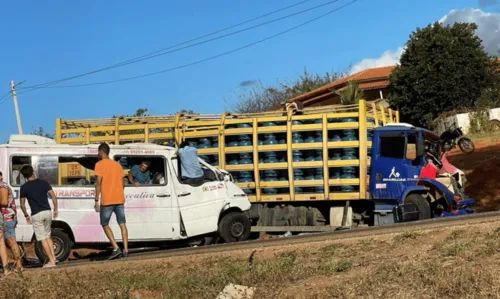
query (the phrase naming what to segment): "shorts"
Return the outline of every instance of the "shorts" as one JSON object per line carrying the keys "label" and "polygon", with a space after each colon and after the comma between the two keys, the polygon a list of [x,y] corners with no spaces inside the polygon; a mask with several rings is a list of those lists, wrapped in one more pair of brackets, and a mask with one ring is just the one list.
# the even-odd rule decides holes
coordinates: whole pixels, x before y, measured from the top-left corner
{"label": "shorts", "polygon": [[100,209],[100,220],[101,226],[108,226],[112,214],[115,213],[117,222],[120,226],[120,224],[125,224],[126,222],[124,206],[123,204],[118,204],[120,205],[113,205],[101,206]]}
{"label": "shorts", "polygon": [[36,240],[39,241],[46,240],[44,239],[50,238],[51,234],[52,212],[49,210],[45,210],[31,216],[31,223],[32,223],[35,234]]}
{"label": "shorts", "polygon": [[16,238],[15,229],[17,222],[16,220],[13,220],[9,221],[4,221],[4,235],[5,239],[14,238],[14,239]]}

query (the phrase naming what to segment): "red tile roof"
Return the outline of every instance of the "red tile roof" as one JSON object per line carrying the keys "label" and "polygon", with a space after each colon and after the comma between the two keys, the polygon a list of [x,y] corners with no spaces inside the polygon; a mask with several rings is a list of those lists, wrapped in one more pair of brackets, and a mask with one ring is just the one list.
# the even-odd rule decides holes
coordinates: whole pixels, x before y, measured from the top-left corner
{"label": "red tile roof", "polygon": [[298,101],[302,102],[311,100],[315,98],[320,98],[326,94],[330,94],[333,89],[339,90],[346,85],[350,81],[357,81],[361,90],[368,90],[385,88],[389,85],[388,77],[396,66],[389,66],[387,67],[383,67],[367,69],[349,76],[340,79],[304,94],[298,96],[288,100],[288,102],[293,102]]}

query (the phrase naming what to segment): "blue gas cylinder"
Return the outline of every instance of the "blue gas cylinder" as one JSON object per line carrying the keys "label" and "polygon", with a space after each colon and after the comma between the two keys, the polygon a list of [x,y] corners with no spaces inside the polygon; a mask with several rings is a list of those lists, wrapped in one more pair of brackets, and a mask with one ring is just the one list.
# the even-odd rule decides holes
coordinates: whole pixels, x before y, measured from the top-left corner
{"label": "blue gas cylinder", "polygon": [[212,146],[211,140],[208,138],[202,138],[198,141],[200,142],[199,147],[200,148],[211,148]]}
{"label": "blue gas cylinder", "polygon": [[240,156],[239,164],[252,164],[251,155],[248,153],[241,153]]}
{"label": "blue gas cylinder", "polygon": [[239,173],[239,182],[252,182],[253,180],[253,176],[252,172],[246,171]]}
{"label": "blue gas cylinder", "polygon": [[314,192],[317,193],[324,193],[324,186],[318,186],[314,187]]}
{"label": "blue gas cylinder", "polygon": [[375,119],[368,117],[367,120],[368,123],[375,123]]}
{"label": "blue gas cylinder", "polygon": [[215,136],[213,137],[212,138],[212,147],[214,148],[218,148],[219,144],[218,143],[218,138],[219,137]]}
{"label": "blue gas cylinder", "polygon": [[239,141],[238,145],[241,146],[251,146],[252,144],[251,139],[249,135],[239,135]]}
{"label": "blue gas cylinder", "polygon": [[274,122],[265,122],[261,125],[265,127],[275,126],[278,125]]}
{"label": "blue gas cylinder", "polygon": [[357,122],[358,121],[354,118],[342,118],[340,121],[340,122],[345,123],[353,122]]}
{"label": "blue gas cylinder", "polygon": [[304,123],[301,121],[297,120],[293,120],[292,123],[292,125],[301,125]]}
{"label": "blue gas cylinder", "polygon": [[252,189],[242,189],[245,194],[248,195],[252,195],[254,194],[254,190]]}
{"label": "blue gas cylinder", "polygon": [[264,140],[260,139],[258,141],[258,145],[264,145]]}
{"label": "blue gas cylinder", "polygon": [[318,161],[322,161],[323,159],[323,150],[316,150],[315,153],[315,160]]}
{"label": "blue gas cylinder", "polygon": [[322,132],[318,131],[315,134],[315,142],[321,142],[323,141],[323,137]]}
{"label": "blue gas cylinder", "polygon": [[294,132],[292,135],[292,143],[296,144],[298,143],[302,143],[305,141],[302,138],[302,134],[297,132]]}
{"label": "blue gas cylinder", "polygon": [[334,169],[330,171],[330,179],[334,180],[336,179],[340,179],[341,177],[341,170],[338,168],[334,168]]}
{"label": "blue gas cylinder", "polygon": [[237,172],[231,172],[231,174],[233,178],[234,182],[239,182],[239,173]]}
{"label": "blue gas cylinder", "polygon": [[305,178],[305,180],[315,180],[314,169],[311,169],[307,170]]}
{"label": "blue gas cylinder", "polygon": [[321,168],[316,168],[315,171],[314,179],[317,180],[323,180],[323,169]]}
{"label": "blue gas cylinder", "polygon": [[304,180],[303,174],[304,176],[304,174],[302,170],[297,168],[294,168],[293,172],[294,174],[294,180]]}
{"label": "blue gas cylinder", "polygon": [[275,152],[266,152],[265,154],[264,152],[265,160],[264,158],[264,163],[278,163],[279,161]]}
{"label": "blue gas cylinder", "polygon": [[219,162],[218,155],[214,155],[213,158],[213,162],[210,164],[213,166],[219,166]]}
{"label": "blue gas cylinder", "polygon": [[250,128],[253,127],[249,124],[247,123],[239,123],[241,124],[237,124],[237,128]]}
{"label": "blue gas cylinder", "polygon": [[342,160],[342,158],[341,151],[338,149],[334,149],[333,148],[331,157],[329,157],[329,160]]}
{"label": "blue gas cylinder", "polygon": [[238,140],[234,139],[236,137],[231,137],[231,139],[229,138],[227,138],[231,140],[228,140],[227,146],[230,147],[237,147],[239,144]]}
{"label": "blue gas cylinder", "polygon": [[237,165],[239,164],[239,160],[237,156],[235,155],[233,155],[229,157],[228,156],[229,160],[228,164],[231,165]]}
{"label": "blue gas cylinder", "polygon": [[264,141],[264,145],[271,145],[278,144],[278,140],[277,142],[276,138],[274,134],[264,134],[265,139]]}
{"label": "blue gas cylinder", "polygon": [[286,144],[286,139],[285,138],[281,138],[280,140],[279,138],[279,144]]}
{"label": "blue gas cylinder", "polygon": [[306,156],[305,160],[311,162],[311,161],[315,161],[316,159],[316,157],[315,152],[309,152],[311,151],[307,152],[306,151]]}
{"label": "blue gas cylinder", "polygon": [[336,131],[335,131],[332,136],[333,137],[329,138],[329,141],[332,142],[337,142],[342,141],[342,138],[341,138],[339,133]]}
{"label": "blue gas cylinder", "polygon": [[315,136],[313,134],[309,134],[311,135],[308,135],[306,139],[303,141],[306,143],[314,143],[315,141]]}
{"label": "blue gas cylinder", "polygon": [[351,179],[355,178],[355,173],[356,171],[354,167],[342,167],[342,173],[341,178],[344,179]]}
{"label": "blue gas cylinder", "polygon": [[373,130],[369,129],[367,131],[367,139],[368,141],[372,141],[373,139]]}
{"label": "blue gas cylinder", "polygon": [[302,152],[298,150],[293,150],[292,154],[292,158],[293,162],[300,162],[304,161]]}
{"label": "blue gas cylinder", "polygon": [[313,123],[316,124],[322,124],[322,119],[316,119],[316,121],[315,119]]}
{"label": "blue gas cylinder", "polygon": [[356,132],[353,130],[343,130],[343,132],[344,138],[343,136],[342,141],[355,141],[357,140],[356,136]]}
{"label": "blue gas cylinder", "polygon": [[341,150],[343,151],[342,161],[343,160],[355,160],[358,158],[355,155],[355,149],[353,148],[345,148]]}
{"label": "blue gas cylinder", "polygon": [[355,190],[354,187],[355,186],[341,186],[340,189],[340,191],[345,192],[353,192]]}
{"label": "blue gas cylinder", "polygon": [[196,140],[190,140],[189,139],[188,144],[193,147],[198,148],[198,144]]}
{"label": "blue gas cylinder", "polygon": [[[264,177],[263,181],[277,181],[277,172],[274,170],[265,170],[264,173]],[[264,188],[263,191],[266,194],[277,194],[278,192],[277,188]]]}

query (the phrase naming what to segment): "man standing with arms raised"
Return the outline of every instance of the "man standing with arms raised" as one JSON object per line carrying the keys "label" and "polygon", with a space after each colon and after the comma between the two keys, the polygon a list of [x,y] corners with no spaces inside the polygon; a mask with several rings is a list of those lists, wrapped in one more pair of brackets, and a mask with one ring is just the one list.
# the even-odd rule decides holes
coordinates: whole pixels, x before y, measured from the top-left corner
{"label": "man standing with arms raised", "polygon": [[[98,148],[99,161],[95,167],[95,174],[97,177],[95,188],[95,210],[100,213],[100,222],[103,229],[113,248],[112,252],[109,259],[113,259],[123,255],[125,259],[128,255],[128,233],[126,225],[124,206],[125,201],[123,179],[124,175],[121,165],[109,158],[110,149],[109,145],[102,143]],[[110,218],[114,212],[115,216],[121,230],[123,245],[123,251],[118,247],[112,231],[109,226]]]}

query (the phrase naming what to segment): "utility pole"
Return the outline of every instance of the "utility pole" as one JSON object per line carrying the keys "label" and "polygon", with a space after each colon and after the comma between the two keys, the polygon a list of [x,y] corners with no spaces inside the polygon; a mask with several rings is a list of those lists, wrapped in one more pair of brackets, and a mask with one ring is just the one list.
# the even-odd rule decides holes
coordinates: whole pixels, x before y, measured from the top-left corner
{"label": "utility pole", "polygon": [[[18,130],[18,134],[23,134],[20,116],[17,100],[16,92],[15,89],[16,85],[15,85],[13,80],[11,80],[10,85],[11,89],[11,93],[14,104],[15,114],[16,112],[16,118]],[[22,83],[23,82],[16,84],[18,85]]]}

